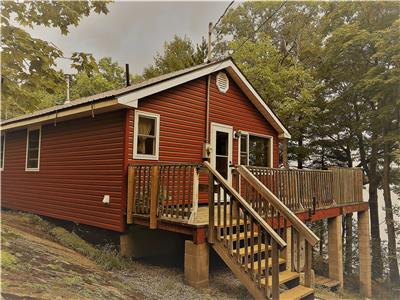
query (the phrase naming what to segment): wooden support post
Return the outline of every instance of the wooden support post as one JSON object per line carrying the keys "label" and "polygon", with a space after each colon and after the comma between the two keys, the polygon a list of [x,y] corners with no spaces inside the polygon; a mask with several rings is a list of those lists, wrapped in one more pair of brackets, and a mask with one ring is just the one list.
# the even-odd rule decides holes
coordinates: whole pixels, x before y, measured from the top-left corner
{"label": "wooden support post", "polygon": [[156,229],[157,227],[157,214],[158,200],[159,172],[159,166],[152,166],[151,173],[151,184],[150,205],[150,213],[149,228],[152,229]]}
{"label": "wooden support post", "polygon": [[328,219],[328,251],[329,273],[329,277],[336,280],[340,281],[340,288],[343,288],[343,255],[341,231],[342,227],[342,217],[340,214],[339,216]]}
{"label": "wooden support post", "polygon": [[369,218],[369,210],[366,211],[358,212],[358,224],[359,246],[359,268],[360,280],[360,294],[368,298],[372,298],[371,277],[371,268],[370,241]]}
{"label": "wooden support post", "polygon": [[215,212],[214,197],[214,178],[213,174],[209,171],[209,177],[208,181],[209,189],[208,197],[209,211],[209,215],[208,236],[208,242],[212,244],[215,242],[215,234],[214,221],[215,223],[214,216]]}
{"label": "wooden support post", "polygon": [[192,241],[186,240],[185,243],[184,271],[184,279],[187,284],[193,287],[197,288],[201,288],[208,287],[209,277],[209,247],[207,243],[198,244],[194,244]]}
{"label": "wooden support post", "polygon": [[132,224],[133,222],[133,218],[134,198],[134,183],[135,171],[134,167],[130,166],[128,168],[128,172],[127,201],[127,224]]}

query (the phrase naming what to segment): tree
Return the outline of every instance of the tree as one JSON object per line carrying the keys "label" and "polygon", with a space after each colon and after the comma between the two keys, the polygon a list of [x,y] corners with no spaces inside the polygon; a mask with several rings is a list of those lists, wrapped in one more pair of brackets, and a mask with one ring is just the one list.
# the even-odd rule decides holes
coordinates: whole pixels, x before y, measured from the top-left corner
{"label": "tree", "polygon": [[[381,156],[385,151],[391,153],[397,144],[393,138],[394,121],[392,116],[398,115],[398,108],[394,108],[394,102],[398,106],[398,91],[393,87],[399,84],[392,75],[397,74],[399,54],[394,46],[399,44],[393,26],[398,18],[399,12],[399,4],[391,2],[347,3],[328,2],[324,3],[290,2],[281,7],[281,3],[267,2],[246,2],[236,8],[230,10],[217,29],[218,39],[215,48],[215,56],[224,56],[232,53],[246,75],[253,81],[259,79],[260,83],[255,85],[266,99],[271,98],[285,107],[286,95],[283,91],[270,84],[276,75],[276,55],[281,57],[281,67],[287,71],[296,67],[304,72],[316,86],[304,89],[310,92],[309,107],[313,109],[306,119],[310,124],[298,124],[290,117],[300,105],[299,98],[293,97],[299,106],[292,105],[290,100],[287,105],[288,110],[280,110],[272,104],[278,115],[292,129],[295,142],[289,150],[293,152],[288,157],[297,159],[299,168],[304,160],[310,159],[314,166],[323,167],[333,164],[352,166],[354,161],[363,168],[368,178],[373,256],[373,274],[375,278],[382,277],[382,260],[377,199],[377,191],[382,181],[380,169],[383,163],[386,190],[390,190],[386,178],[390,177],[391,155]],[[247,41],[235,53],[234,46],[241,45],[240,41]],[[392,97],[383,96],[381,91],[388,91]],[[386,200],[387,211],[391,211],[390,201]],[[384,120],[391,120],[385,131]],[[298,128],[299,132],[290,125],[291,121]],[[246,45],[258,44],[257,48],[252,48]],[[387,213],[388,224],[393,217]],[[268,41],[275,51],[265,45]],[[289,87],[293,83],[287,75]],[[299,85],[294,85],[291,89],[298,89]],[[247,50],[237,56],[243,48]],[[393,246],[393,234],[390,234]],[[260,60],[269,61],[261,64]],[[392,253],[395,249],[391,245]]]}
{"label": "tree", "polygon": [[[2,63],[2,75],[1,79],[2,87],[2,118],[8,118],[33,111],[42,107],[41,99],[32,97],[40,90],[50,93],[59,93],[59,85],[64,79],[63,71],[56,71],[56,63],[57,59],[63,58],[63,52],[50,42],[34,38],[20,27],[15,26],[14,24],[31,27],[38,25],[56,28],[64,35],[68,34],[69,25],[77,26],[83,17],[88,16],[91,12],[108,14],[107,1],[27,1],[21,2],[1,1],[1,21],[2,33],[1,37],[2,47],[1,53]],[[85,70],[89,74],[94,71],[97,67],[91,54],[75,52],[70,59],[72,67],[80,71]]]}
{"label": "tree", "polygon": [[297,159],[299,168],[303,168],[303,162],[308,155],[308,149],[303,146],[303,142],[307,137],[310,123],[314,117],[315,109],[314,104],[315,94],[318,84],[314,81],[313,77],[300,63],[296,63],[292,57],[285,58],[285,54],[281,53],[273,44],[272,40],[266,34],[260,34],[256,41],[248,41],[241,47],[243,39],[234,40],[226,45],[234,52],[233,57],[240,68],[244,73],[270,107],[279,115],[281,119],[291,132],[293,140],[298,142],[295,148],[291,145],[291,153],[293,158]]}
{"label": "tree", "polygon": [[203,63],[207,55],[207,45],[205,39],[203,38],[201,43],[194,46],[191,40],[185,36],[182,38],[175,35],[172,41],[164,43],[164,48],[163,53],[157,53],[154,59],[154,64],[145,68],[142,76],[147,79],[186,68]]}

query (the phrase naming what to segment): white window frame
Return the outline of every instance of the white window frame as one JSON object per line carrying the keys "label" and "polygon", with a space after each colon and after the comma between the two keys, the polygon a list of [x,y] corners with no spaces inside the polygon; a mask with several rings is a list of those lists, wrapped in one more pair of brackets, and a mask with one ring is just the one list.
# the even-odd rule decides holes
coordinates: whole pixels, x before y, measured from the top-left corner
{"label": "white window frame", "polygon": [[[150,160],[159,160],[159,150],[160,128],[160,115],[158,114],[143,111],[137,110],[135,110],[134,121],[134,131],[133,152],[133,158],[135,159]],[[155,125],[156,132],[156,136],[155,143],[156,141],[155,150],[155,155],[142,154],[138,153],[137,152],[137,142],[138,134],[139,122],[139,118],[140,116],[152,118],[156,120]]]}
{"label": "white window frame", "polygon": [[[261,134],[250,132],[244,131],[240,131],[240,136],[245,135],[247,136],[247,160],[249,163],[249,142],[250,136],[255,136],[270,139],[271,141],[270,154],[270,158],[269,165],[270,163],[270,168],[273,168],[273,160],[274,162],[273,155],[273,149],[274,141],[273,136]],[[241,164],[241,136],[238,140],[238,162],[240,166]]]}
{"label": "white window frame", "polygon": [[5,161],[5,153],[6,147],[5,149],[6,143],[6,134],[5,132],[0,134],[2,135],[0,136],[4,136],[4,141],[2,147],[3,145],[2,161],[2,165],[0,167],[0,171],[4,171]]}
{"label": "white window frame", "polygon": [[[41,148],[41,140],[42,130],[41,125],[37,126],[32,126],[27,128],[26,143],[26,154],[25,171],[30,172],[36,172],[40,170],[40,166]],[[28,157],[29,139],[29,132],[32,131],[36,131],[34,130],[39,130],[39,137],[38,156],[38,163],[37,168],[28,168]]]}

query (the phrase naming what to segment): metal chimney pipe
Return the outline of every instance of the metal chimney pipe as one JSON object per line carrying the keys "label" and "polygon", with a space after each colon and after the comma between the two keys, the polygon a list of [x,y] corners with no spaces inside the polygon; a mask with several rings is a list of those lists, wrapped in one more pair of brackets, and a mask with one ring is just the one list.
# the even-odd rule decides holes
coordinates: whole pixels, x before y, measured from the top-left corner
{"label": "metal chimney pipe", "polygon": [[126,86],[130,86],[131,85],[130,82],[129,66],[129,65],[130,64],[126,64],[125,66],[126,70],[125,72],[126,78]]}

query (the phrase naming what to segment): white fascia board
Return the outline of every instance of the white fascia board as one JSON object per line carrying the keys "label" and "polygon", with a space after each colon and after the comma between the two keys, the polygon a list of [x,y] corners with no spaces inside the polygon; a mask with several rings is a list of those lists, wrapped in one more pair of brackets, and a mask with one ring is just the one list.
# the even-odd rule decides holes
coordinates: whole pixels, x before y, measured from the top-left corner
{"label": "white fascia board", "polygon": [[[231,65],[231,61],[223,61],[222,63],[216,64],[190,72],[189,73],[172,78],[159,83],[154,84],[150,86],[141,88],[142,89],[135,90],[124,95],[118,98],[118,102],[120,98],[131,99],[141,99],[146,97],[168,89],[185,83],[210,74],[219,70],[227,68]],[[125,100],[121,100],[122,102]]]}
{"label": "white fascia board", "polygon": [[256,91],[247,80],[237,67],[232,63],[231,63],[228,69],[228,72],[239,85],[248,97],[256,107],[278,132],[279,134],[279,138],[285,138],[290,139],[291,135],[288,131],[273,112],[266,104]]}
{"label": "white fascia board", "polygon": [[91,110],[95,111],[98,109],[102,109],[114,106],[116,106],[118,103],[116,99],[112,99],[106,101],[74,107],[49,114],[41,116],[34,117],[30,119],[18,121],[14,123],[6,124],[0,126],[0,131],[7,130],[22,127],[29,126],[33,124],[47,123],[48,122],[60,119],[74,115],[91,111]]}
{"label": "white fascia board", "polygon": [[138,108],[138,98],[134,97],[131,93],[130,93],[117,97],[117,102],[122,105],[133,108]]}

